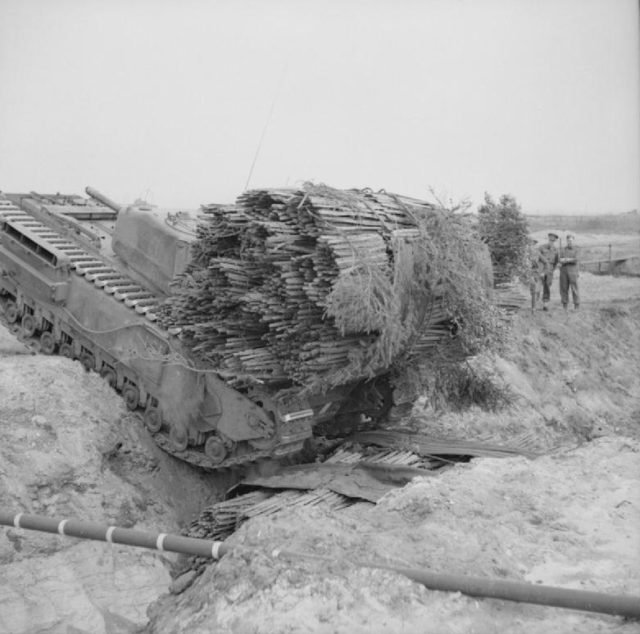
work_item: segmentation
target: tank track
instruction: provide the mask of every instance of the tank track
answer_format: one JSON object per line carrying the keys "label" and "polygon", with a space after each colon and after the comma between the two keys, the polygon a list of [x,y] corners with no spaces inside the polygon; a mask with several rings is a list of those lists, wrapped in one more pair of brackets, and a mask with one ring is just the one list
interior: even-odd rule
{"label": "tank track", "polygon": [[174,449],[170,440],[167,435],[158,433],[153,436],[155,442],[165,452],[202,469],[219,471],[225,469],[248,466],[260,460],[273,459],[278,459],[282,455],[283,457],[302,450],[303,442],[279,445],[277,449],[273,450],[252,450],[249,454],[232,455],[219,465],[212,466],[210,460],[203,452],[189,449],[179,452]]}
{"label": "tank track", "polygon": [[[0,210],[0,219],[8,221],[27,230],[52,248],[68,256],[75,273],[94,285],[115,301],[120,302],[138,314],[145,317],[166,338],[177,335],[177,330],[164,328],[157,320],[156,312],[163,300],[133,280],[117,270],[97,254],[91,253],[78,244],[38,220],[28,213],[14,206],[9,207],[3,206]],[[249,446],[243,447],[241,453],[232,453],[222,462],[214,462],[203,451],[191,448],[180,450],[175,448],[168,434],[163,431],[154,432],[147,429],[158,446],[165,452],[196,467],[211,471],[222,471],[232,468],[247,466],[260,460],[285,456],[302,450],[304,441],[295,441],[267,449],[260,449]],[[37,337],[20,337],[21,327],[6,320],[3,304],[0,313],[0,322],[36,353],[41,350]],[[32,304],[40,305],[34,298],[28,297]],[[138,411],[142,417],[143,409],[137,406]]]}
{"label": "tank track", "polygon": [[[176,450],[167,433],[161,432],[152,432],[147,429],[156,444],[165,452],[198,468],[210,471],[221,471],[241,467],[247,467],[258,461],[268,459],[276,459],[281,456],[290,455],[303,449],[304,442],[297,442],[281,445],[274,450],[263,450],[253,449],[248,452],[236,455],[232,454],[221,463],[215,463],[201,451],[189,448],[182,451]],[[30,350],[35,354],[40,352],[39,342],[36,337],[27,338],[22,336],[20,326],[8,322],[5,317],[4,310],[0,308],[0,323]],[[144,418],[140,407],[135,412],[143,425]]]}

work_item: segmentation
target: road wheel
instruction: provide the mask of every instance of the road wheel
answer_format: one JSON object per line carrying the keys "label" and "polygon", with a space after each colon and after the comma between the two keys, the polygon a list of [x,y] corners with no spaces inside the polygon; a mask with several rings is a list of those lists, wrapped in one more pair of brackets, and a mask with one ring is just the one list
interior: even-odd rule
{"label": "road wheel", "polygon": [[95,369],[95,360],[92,354],[88,353],[82,353],[79,359],[85,370],[90,371]]}
{"label": "road wheel", "polygon": [[33,315],[29,314],[25,314],[22,318],[21,323],[22,329],[22,333],[25,338],[30,338],[35,334],[36,328],[36,323]]}
{"label": "road wheel", "polygon": [[5,318],[9,324],[15,323],[18,319],[19,315],[19,311],[16,305],[13,301],[8,301],[5,305],[4,310]]}
{"label": "road wheel", "polygon": [[173,424],[171,427],[169,436],[174,449],[177,451],[183,451],[187,449],[188,445],[188,434],[186,429],[181,425],[177,425]]}
{"label": "road wheel", "polygon": [[110,387],[115,388],[117,382],[117,378],[116,374],[114,370],[108,367],[104,367],[100,373],[104,380],[108,383]]}
{"label": "road wheel", "polygon": [[68,358],[72,359],[74,357],[72,345],[68,343],[64,343],[60,345],[59,350],[59,355]]}
{"label": "road wheel", "polygon": [[56,343],[52,333],[47,331],[42,333],[40,339],[40,350],[42,354],[49,355],[53,354],[55,350]]}
{"label": "road wheel", "polygon": [[124,390],[122,395],[126,405],[129,410],[133,411],[138,407],[139,403],[140,396],[138,388],[132,385],[128,385]]}
{"label": "road wheel", "polygon": [[149,432],[153,433],[157,433],[162,428],[163,422],[161,413],[158,408],[154,407],[149,407],[146,411],[144,415],[144,423]]}
{"label": "road wheel", "polygon": [[206,441],[204,447],[205,454],[215,465],[222,463],[228,453],[221,439],[215,436],[210,436]]}

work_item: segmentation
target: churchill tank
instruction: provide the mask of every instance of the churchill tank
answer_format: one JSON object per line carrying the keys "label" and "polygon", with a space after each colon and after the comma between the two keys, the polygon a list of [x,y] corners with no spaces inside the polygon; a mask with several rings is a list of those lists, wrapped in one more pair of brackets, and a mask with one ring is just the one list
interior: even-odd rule
{"label": "churchill tank", "polygon": [[121,206],[89,186],[85,196],[31,193],[0,193],[0,300],[4,321],[46,355],[57,354],[77,360],[88,370],[97,372],[121,395],[128,409],[139,412],[148,431],[163,450],[198,467],[214,470],[246,464],[264,458],[282,458],[299,453],[316,428],[348,412],[370,418],[383,410],[389,396],[381,392],[380,383],[348,385],[306,397],[293,384],[238,386],[229,381],[224,372],[192,353],[181,337],[180,328],[163,327],[159,316],[172,291],[172,282],[187,270],[198,223],[198,210],[162,209],[143,201]]}

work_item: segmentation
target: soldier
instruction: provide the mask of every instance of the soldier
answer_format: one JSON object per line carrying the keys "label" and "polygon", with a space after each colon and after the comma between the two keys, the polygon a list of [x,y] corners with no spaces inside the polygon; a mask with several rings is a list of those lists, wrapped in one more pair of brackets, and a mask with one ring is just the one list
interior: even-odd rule
{"label": "soldier", "polygon": [[528,272],[529,278],[528,280],[531,297],[531,312],[533,313],[540,298],[542,283],[541,273],[542,275],[543,264],[541,260],[539,251],[535,246],[538,241],[530,237],[528,252]]}
{"label": "soldier", "polygon": [[554,243],[558,240],[558,235],[554,233],[548,233],[548,243],[539,247],[539,253],[542,266],[541,276],[542,284],[542,294],[543,310],[548,311],[547,304],[550,299],[550,291],[552,283],[554,270],[558,263],[558,251]]}
{"label": "soldier", "polygon": [[560,273],[559,283],[561,299],[563,308],[567,311],[569,298],[569,288],[571,290],[574,308],[578,310],[580,302],[578,284],[578,262],[578,251],[574,244],[574,237],[571,233],[566,236],[566,246],[561,248],[559,253]]}

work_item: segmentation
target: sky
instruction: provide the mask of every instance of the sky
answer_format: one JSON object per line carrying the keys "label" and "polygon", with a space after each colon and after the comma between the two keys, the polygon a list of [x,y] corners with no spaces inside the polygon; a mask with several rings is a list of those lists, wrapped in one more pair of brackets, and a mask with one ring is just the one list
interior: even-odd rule
{"label": "sky", "polygon": [[299,186],[307,180],[340,188],[367,187],[423,198],[481,203],[485,192],[496,198],[505,193],[514,195],[526,213],[589,213],[622,212],[640,208],[640,59],[638,2],[629,0],[76,0],[0,0],[0,190],[81,193],[88,184],[124,204],[141,197],[160,206],[194,208],[206,203],[232,203],[246,188]]}

